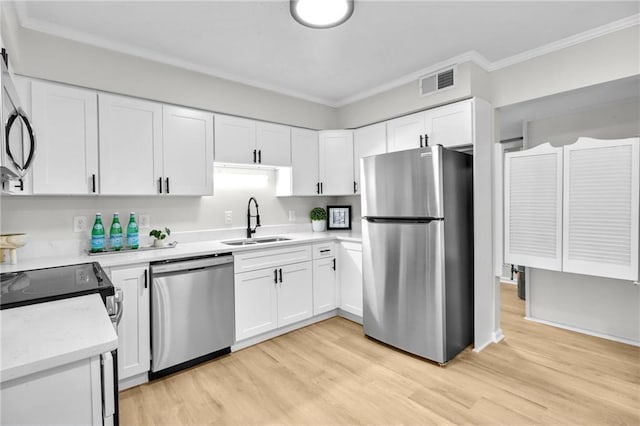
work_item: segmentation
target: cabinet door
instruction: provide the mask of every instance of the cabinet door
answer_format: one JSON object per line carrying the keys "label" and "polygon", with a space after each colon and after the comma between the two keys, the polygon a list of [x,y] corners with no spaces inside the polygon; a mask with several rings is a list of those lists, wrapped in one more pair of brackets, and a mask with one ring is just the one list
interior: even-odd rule
{"label": "cabinet door", "polygon": [[313,309],[312,272],[312,261],[287,265],[280,267],[278,272],[282,271],[282,281],[279,285],[278,290],[278,327],[282,327],[311,317]]}
{"label": "cabinet door", "polygon": [[336,257],[318,259],[313,261],[313,314],[316,315],[335,309],[337,307],[336,264]]}
{"label": "cabinet door", "polygon": [[588,138],[579,138],[575,144],[564,147],[563,257],[563,271],[598,276],[634,281],[638,280],[639,208],[640,187],[639,183],[640,137],[617,140],[600,140]]}
{"label": "cabinet door", "polygon": [[287,126],[279,125],[268,123],[258,122],[256,125],[256,131],[258,155],[258,162],[261,164],[275,166],[291,166],[291,128]]}
{"label": "cabinet door", "polygon": [[363,312],[363,293],[362,270],[362,245],[357,243],[343,242],[340,248],[338,262],[338,268],[340,291],[340,308],[345,311],[362,318]]}
{"label": "cabinet door", "polygon": [[[241,118],[222,115],[215,115],[215,153],[214,158],[216,162],[244,164],[255,164],[257,160],[256,135],[256,122],[251,120]],[[254,151],[256,151],[255,156],[254,160]]]}
{"label": "cabinet door", "polygon": [[420,148],[423,144],[420,137],[424,138],[426,132],[425,123],[425,112],[417,113],[391,120],[386,122],[387,130],[387,148],[388,152],[399,151],[409,149]]}
{"label": "cabinet door", "polygon": [[37,81],[32,81],[32,113],[37,134],[38,151],[34,161],[33,188],[35,194],[88,194],[97,192],[98,164],[98,128],[97,93],[93,91]]}
{"label": "cabinet door", "polygon": [[291,163],[292,171],[291,178],[292,194],[297,196],[316,195],[319,191],[317,184],[319,183],[319,169],[318,132],[312,130],[293,128],[291,132],[292,136],[291,142],[292,164]]}
{"label": "cabinet door", "polygon": [[278,326],[277,282],[276,267],[248,272],[235,274],[235,312],[236,342],[274,329]]}
{"label": "cabinet door", "polygon": [[149,293],[148,272],[146,267],[138,267],[123,269],[111,269],[111,279],[115,287],[120,288],[123,293],[123,314],[118,329],[118,380],[124,379],[147,372],[150,368],[150,338]]}
{"label": "cabinet door", "polygon": [[321,131],[319,134],[319,172],[322,195],[348,195],[353,194],[353,131]]}
{"label": "cabinet door", "polygon": [[177,195],[213,195],[213,114],[201,111],[165,105],[163,109],[163,176],[165,180],[165,193]]}
{"label": "cabinet door", "polygon": [[98,97],[99,103],[99,137],[100,193],[104,195],[153,195],[159,192],[159,180],[162,176],[162,104],[138,99],[99,93]]}
{"label": "cabinet door", "polygon": [[386,152],[386,123],[379,123],[354,130],[354,193],[360,193],[360,161],[363,157],[381,154]]}
{"label": "cabinet door", "polygon": [[425,131],[428,136],[428,144],[431,146],[440,144],[446,147],[452,147],[469,145],[473,144],[473,100],[468,100],[425,111]]}
{"label": "cabinet door", "polygon": [[505,154],[505,238],[504,242],[506,263],[553,270],[561,270],[562,263],[562,148],[555,148],[547,143],[529,150]]}

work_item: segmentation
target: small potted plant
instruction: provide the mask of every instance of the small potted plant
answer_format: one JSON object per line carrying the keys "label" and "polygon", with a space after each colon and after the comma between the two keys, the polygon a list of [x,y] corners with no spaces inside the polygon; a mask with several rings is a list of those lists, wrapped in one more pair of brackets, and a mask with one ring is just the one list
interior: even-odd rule
{"label": "small potted plant", "polygon": [[316,207],[311,210],[310,214],[310,218],[312,223],[312,228],[314,232],[324,232],[326,229],[326,224],[327,214],[324,208]]}
{"label": "small potted plant", "polygon": [[165,240],[167,236],[171,234],[171,232],[169,228],[165,227],[163,231],[158,229],[154,229],[150,231],[149,236],[154,237],[153,247],[164,247],[164,240]]}

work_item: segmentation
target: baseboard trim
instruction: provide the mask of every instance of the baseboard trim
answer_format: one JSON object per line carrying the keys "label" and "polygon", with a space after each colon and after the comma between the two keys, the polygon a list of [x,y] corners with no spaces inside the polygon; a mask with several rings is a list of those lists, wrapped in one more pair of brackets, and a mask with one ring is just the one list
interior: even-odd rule
{"label": "baseboard trim", "polygon": [[231,352],[237,351],[287,333],[330,318],[337,316],[337,309],[332,310],[284,327],[280,328],[255,336],[242,340],[231,346]]}
{"label": "baseboard trim", "polygon": [[499,329],[492,333],[493,339],[493,343],[498,343],[504,339],[504,335],[502,329]]}
{"label": "baseboard trim", "polygon": [[339,316],[346,319],[359,324],[362,325],[363,323],[363,319],[362,317],[344,310],[339,308],[337,314]]}
{"label": "baseboard trim", "polygon": [[121,391],[143,384],[149,382],[148,376],[148,372],[144,372],[144,373],[124,379],[118,380],[118,390]]}
{"label": "baseboard trim", "polygon": [[534,322],[559,328],[575,332],[609,340],[630,345],[633,346],[640,347],[640,341],[638,341],[604,333],[601,333],[589,330],[571,326],[546,320],[539,319],[527,316],[525,316],[525,319]]}

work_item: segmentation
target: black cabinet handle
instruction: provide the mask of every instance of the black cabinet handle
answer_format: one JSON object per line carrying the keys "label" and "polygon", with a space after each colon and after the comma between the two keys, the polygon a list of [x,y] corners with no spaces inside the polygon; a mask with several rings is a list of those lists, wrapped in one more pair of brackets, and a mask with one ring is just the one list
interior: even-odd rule
{"label": "black cabinet handle", "polygon": [[282,270],[280,267],[279,272],[279,282],[281,283],[283,282],[282,277]]}
{"label": "black cabinet handle", "polygon": [[158,180],[159,184],[159,193],[161,194],[163,193],[162,186],[162,178],[161,176]]}
{"label": "black cabinet handle", "polygon": [[257,162],[256,157],[257,159],[257,150],[254,149],[253,152],[253,162],[255,163]]}
{"label": "black cabinet handle", "polygon": [[323,249],[319,251],[321,252],[319,253],[324,253],[332,251],[329,249]]}
{"label": "black cabinet handle", "polygon": [[169,184],[169,177],[167,177],[165,181],[166,181],[166,193],[168,194],[170,193]]}
{"label": "black cabinet handle", "polygon": [[352,182],[354,183],[354,194],[358,193],[357,192],[357,183],[356,181]]}
{"label": "black cabinet handle", "polygon": [[96,175],[94,174],[92,174],[92,192],[95,193],[96,191]]}
{"label": "black cabinet handle", "polygon": [[258,163],[261,163],[261,150],[258,150]]}
{"label": "black cabinet handle", "polygon": [[19,184],[14,186],[16,187],[15,188],[19,189],[20,191],[24,191],[24,182],[22,178],[21,178],[17,180],[19,180]]}
{"label": "black cabinet handle", "polygon": [[323,194],[323,182],[320,182],[320,193]]}
{"label": "black cabinet handle", "polygon": [[145,268],[144,277],[144,287],[145,289],[148,288],[148,272]]}
{"label": "black cabinet handle", "polygon": [[335,272],[336,268],[336,260],[334,257],[332,264],[333,262],[332,268]]}
{"label": "black cabinet handle", "polygon": [[428,147],[429,145],[428,146],[428,141],[429,137],[428,134],[425,133],[424,138],[424,147]]}
{"label": "black cabinet handle", "polygon": [[274,283],[276,283],[277,285],[278,281],[277,269],[274,269]]}
{"label": "black cabinet handle", "polygon": [[316,187],[316,193],[319,194],[320,194],[320,184],[321,183],[317,182]]}
{"label": "black cabinet handle", "polygon": [[420,146],[422,149],[423,145],[423,137],[421,134],[419,137],[420,142]]}

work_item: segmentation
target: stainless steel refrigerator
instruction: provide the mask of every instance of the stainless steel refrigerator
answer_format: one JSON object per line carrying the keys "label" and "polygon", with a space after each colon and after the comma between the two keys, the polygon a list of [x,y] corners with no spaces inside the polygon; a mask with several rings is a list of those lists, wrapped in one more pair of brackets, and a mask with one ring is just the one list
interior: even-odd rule
{"label": "stainless steel refrigerator", "polygon": [[442,364],[447,362],[473,341],[473,237],[472,156],[435,146],[368,157],[361,159],[364,304],[363,315],[364,331],[367,336],[409,352]]}

